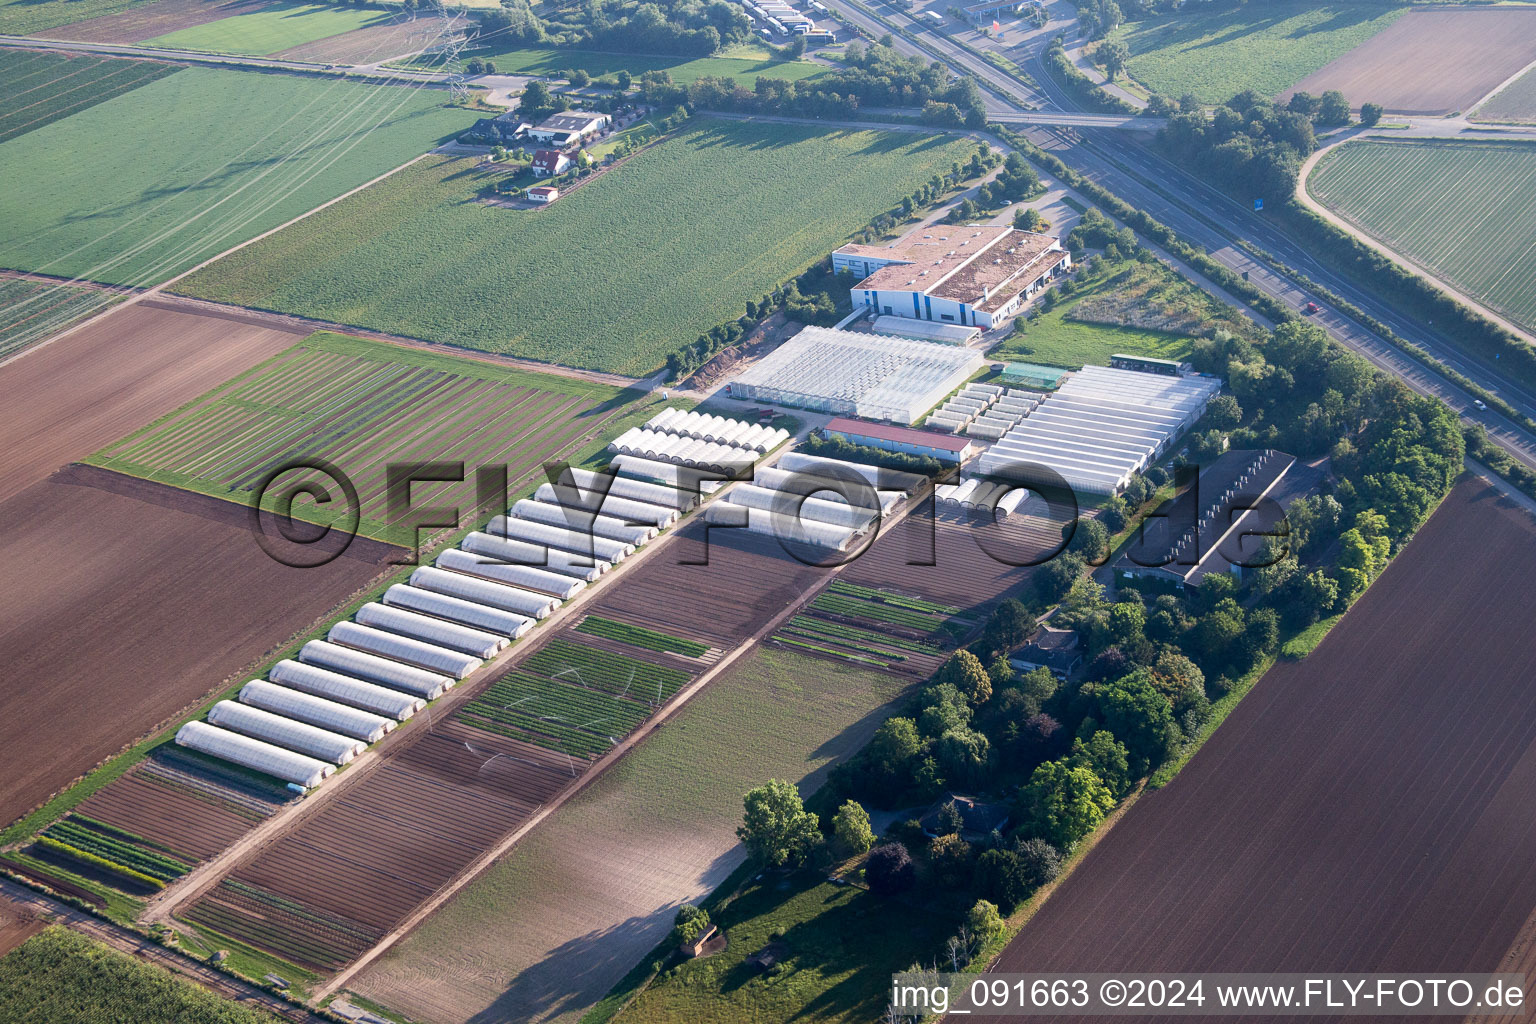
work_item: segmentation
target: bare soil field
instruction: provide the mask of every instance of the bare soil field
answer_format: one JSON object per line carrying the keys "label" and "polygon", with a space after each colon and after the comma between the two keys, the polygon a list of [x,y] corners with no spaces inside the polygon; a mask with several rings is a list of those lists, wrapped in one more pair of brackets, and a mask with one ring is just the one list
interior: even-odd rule
{"label": "bare soil field", "polygon": [[1020,512],[1033,512],[1038,504],[1039,515],[1016,514],[992,524],[967,513],[934,512],[930,501],[892,528],[884,531],[874,545],[849,566],[841,576],[847,582],[897,590],[965,608],[1000,597],[1027,581],[1028,567],[1010,563],[1036,561],[1060,547],[1060,527],[1047,521],[1044,503],[1031,501]]}
{"label": "bare soil field", "polygon": [[28,908],[0,897],[0,957],[19,946],[33,935],[43,930],[48,923],[39,918]]}
{"label": "bare soil field", "polygon": [[153,300],[147,300],[0,366],[0,393],[8,396],[4,425],[0,429],[0,503],[40,481],[62,465],[78,459],[169,412],[224,381],[295,344],[303,335],[220,316],[194,314],[156,306]]}
{"label": "bare soil field", "polygon": [[1536,568],[1536,521],[1483,480],[1460,483],[1431,520],[1318,648],[1303,661],[1277,664],[1169,786],[1145,795],[1089,854],[999,958],[999,971],[1491,971],[1499,968],[1536,902],[1536,705],[1528,697],[1536,656],[1529,642],[1528,582]]}
{"label": "bare soil field", "polygon": [[0,783],[0,821],[9,822],[132,740],[152,730],[311,623],[386,568],[384,561],[399,549],[358,539],[343,556],[316,570],[291,569],[270,559],[250,537],[243,507],[90,468],[72,465],[0,503],[0,662],[9,681],[0,694],[0,750],[5,751]]}
{"label": "bare soil field", "polygon": [[280,51],[270,56],[293,60],[342,64],[376,63],[419,51],[442,36],[442,21],[437,15],[383,25],[370,26]]}
{"label": "bare soil field", "polygon": [[153,3],[137,5],[125,11],[52,28],[32,34],[38,37],[61,40],[129,44],[240,14],[251,13],[271,5],[270,0],[157,0]]}
{"label": "bare soil field", "polygon": [[1335,89],[1342,91],[1354,108],[1369,101],[1380,104],[1390,113],[1430,115],[1469,110],[1481,99],[1536,58],[1536,8],[1511,8],[1414,9],[1366,42],[1308,76],[1278,97],[1283,103],[1297,90],[1316,94]]}

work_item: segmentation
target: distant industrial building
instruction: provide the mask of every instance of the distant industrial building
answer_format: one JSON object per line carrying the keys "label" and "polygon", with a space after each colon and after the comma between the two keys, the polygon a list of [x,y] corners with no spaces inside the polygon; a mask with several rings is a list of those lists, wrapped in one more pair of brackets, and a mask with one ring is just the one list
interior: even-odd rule
{"label": "distant industrial building", "polygon": [[1046,484],[1062,481],[1079,493],[1114,494],[1123,489],[1133,474],[1144,470],[1202,415],[1208,402],[1220,390],[1220,381],[1209,377],[1175,377],[1089,366],[1073,374],[980,458],[980,473],[1026,483]]}
{"label": "distant industrial building", "polygon": [[573,110],[553,114],[537,126],[527,129],[526,136],[532,140],[549,143],[558,148],[577,145],[596,135],[609,125],[610,119],[608,115],[589,111]]}
{"label": "distant industrial building", "polygon": [[851,290],[853,305],[872,309],[876,314],[990,329],[1017,315],[1028,301],[1046,287],[1051,279],[1071,269],[1071,258],[1056,238],[1003,226],[965,226],[935,225],[912,232],[888,247],[849,243],[833,252],[833,271],[852,273],[862,279]]}
{"label": "distant industrial building", "polygon": [[854,444],[863,445],[893,452],[933,458],[943,462],[958,464],[973,456],[978,449],[974,443],[964,438],[911,428],[838,417],[828,422],[821,430],[828,436],[839,436]]}
{"label": "distant industrial building", "polygon": [[732,397],[909,425],[971,377],[985,363],[981,352],[967,348],[809,325],[745,371],[728,386]]}

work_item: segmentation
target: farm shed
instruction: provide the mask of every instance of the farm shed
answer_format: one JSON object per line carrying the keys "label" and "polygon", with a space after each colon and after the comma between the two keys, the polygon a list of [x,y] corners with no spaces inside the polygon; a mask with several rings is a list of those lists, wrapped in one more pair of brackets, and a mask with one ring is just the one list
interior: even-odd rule
{"label": "farm shed", "polygon": [[[572,510],[597,511],[602,515],[628,523],[647,523],[653,528],[650,537],[655,537],[655,532],[673,525],[679,516],[678,510],[611,495],[603,497],[590,493],[578,493],[576,488],[559,488],[544,482],[534,491],[536,501]],[[512,513],[517,514],[515,505]]]}
{"label": "farm shed", "polygon": [[655,525],[631,525],[625,519],[560,504],[557,500],[546,501],[522,499],[515,503],[511,511],[516,518],[589,532],[595,536],[639,546],[654,538],[659,533]]}
{"label": "farm shed", "polygon": [[509,637],[442,620],[428,615],[371,601],[359,608],[354,617],[361,624],[437,645],[484,660],[492,658],[509,644]]}
{"label": "farm shed", "polygon": [[[445,595],[538,619],[546,618],[552,609],[558,606],[559,601],[490,580],[429,566],[422,566],[415,570],[409,580],[411,586]],[[530,596],[541,597],[542,603],[529,601]],[[535,611],[523,611],[533,606]]]}
{"label": "farm shed", "polygon": [[841,436],[852,443],[894,452],[924,456],[956,464],[963,462],[976,453],[977,449],[970,441],[929,431],[883,424],[870,423],[839,417],[831,420],[821,429],[827,435]]}
{"label": "farm shed", "polygon": [[784,542],[807,544],[842,551],[847,549],[858,532],[852,528],[785,515],[764,509],[745,506],[726,501],[713,504],[706,509],[706,522],[718,528],[743,528],[752,533],[773,536]]}
{"label": "farm shed", "polygon": [[299,659],[302,663],[349,675],[430,701],[440,696],[453,685],[453,679],[448,676],[325,640],[311,640],[300,650]]}
{"label": "farm shed", "polygon": [[551,549],[547,546],[499,537],[480,531],[475,531],[466,536],[460,545],[463,550],[498,559],[513,564],[531,565],[592,583],[611,568],[610,562]]}
{"label": "farm shed", "polygon": [[356,622],[344,621],[333,625],[327,634],[329,642],[436,672],[461,680],[483,665],[482,659],[430,643]]}
{"label": "farm shed", "polygon": [[732,397],[799,407],[829,413],[910,424],[983,365],[983,355],[972,349],[813,326],[808,326],[728,384]]}
{"label": "farm shed", "polygon": [[828,523],[857,530],[867,527],[877,514],[874,510],[852,506],[846,502],[826,500],[814,497],[801,497],[795,493],[776,490],[752,484],[740,484],[729,493],[729,502],[747,507],[766,510],[792,518]]}
{"label": "farm shed", "polygon": [[207,717],[207,723],[311,757],[339,765],[349,763],[368,746],[358,739],[333,732],[290,718],[235,701],[223,700],[212,706]]}
{"label": "farm shed", "polygon": [[426,614],[518,640],[535,626],[534,618],[499,608],[421,589],[407,584],[394,584],[383,594],[383,604]]}
{"label": "farm shed", "polygon": [[1117,494],[1134,475],[1156,459],[1202,414],[1208,402],[1220,390],[1220,381],[1207,377],[1175,377],[1090,366],[1073,375],[979,459],[981,474],[1019,481],[1050,483],[1058,478],[1077,491],[1098,494]]}
{"label": "farm shed", "polygon": [[267,674],[270,681],[305,693],[403,721],[425,706],[425,701],[418,697],[369,682],[322,667],[286,658],[272,667]]}
{"label": "farm shed", "polygon": [[571,530],[527,521],[502,515],[492,518],[484,532],[495,538],[511,539],[544,546],[586,559],[598,559],[612,563],[620,562],[634,552],[633,545]]}
{"label": "farm shed", "polygon": [[450,549],[442,552],[433,563],[439,568],[481,577],[519,590],[527,595],[522,606],[513,610],[541,618],[552,612],[562,600],[568,599],[583,590],[587,585],[584,581],[562,574],[531,566],[509,564],[501,560],[457,549]]}
{"label": "farm shed", "polygon": [[761,466],[756,470],[754,482],[760,486],[776,490],[786,490],[791,493],[806,494],[830,501],[835,501],[867,507],[877,502],[882,513],[888,513],[905,498],[905,492],[900,490],[875,490],[845,479],[840,480],[807,471],[798,472],[769,466]]}
{"label": "farm shed", "polygon": [[185,723],[174,736],[177,744],[275,777],[283,781],[308,788],[314,787],[336,770],[335,765],[199,721]]}
{"label": "farm shed", "polygon": [[251,680],[240,690],[239,699],[244,704],[312,725],[324,730],[351,737],[369,744],[376,742],[393,729],[397,723],[393,719],[262,680]]}
{"label": "farm shed", "polygon": [[927,478],[918,474],[823,457],[791,452],[780,458],[778,464],[780,468],[794,472],[803,472],[835,478],[855,474],[862,477],[873,485],[891,489],[898,489],[910,494],[927,483]]}

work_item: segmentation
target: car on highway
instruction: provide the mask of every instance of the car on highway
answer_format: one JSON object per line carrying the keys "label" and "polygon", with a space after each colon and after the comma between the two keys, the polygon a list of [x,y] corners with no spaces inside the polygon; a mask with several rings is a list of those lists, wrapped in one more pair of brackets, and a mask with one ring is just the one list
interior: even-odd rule
{"label": "car on highway", "polygon": [[1309,301],[1303,307],[1302,312],[1306,315],[1312,315],[1320,311],[1320,306],[1314,301]]}
{"label": "car on highway", "polygon": [[1487,404],[1481,399],[1474,399],[1472,404],[1477,409],[1481,411],[1486,411],[1488,408]]}

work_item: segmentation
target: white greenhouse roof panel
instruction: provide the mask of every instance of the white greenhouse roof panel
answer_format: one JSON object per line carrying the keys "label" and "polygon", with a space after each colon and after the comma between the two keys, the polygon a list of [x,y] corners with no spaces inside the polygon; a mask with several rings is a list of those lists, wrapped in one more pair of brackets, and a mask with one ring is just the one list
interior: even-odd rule
{"label": "white greenhouse roof panel", "polygon": [[460,545],[463,550],[514,564],[530,565],[588,582],[593,582],[612,567],[609,562],[550,548],[546,546],[492,535],[486,532],[476,531],[467,535]]}
{"label": "white greenhouse roof panel", "polygon": [[251,680],[243,687],[238,696],[242,703],[370,744],[379,741],[398,724],[393,719],[262,680]]}
{"label": "white greenhouse roof panel", "polygon": [[398,721],[405,721],[426,704],[422,698],[320,666],[285,658],[272,667],[267,674],[271,682],[315,696],[381,715],[386,715]]}
{"label": "white greenhouse roof panel", "polygon": [[185,723],[178,731],[174,740],[177,744],[277,778],[285,782],[311,789],[336,771],[336,765],[200,721]]}
{"label": "white greenhouse roof panel", "polygon": [[349,764],[367,745],[357,739],[330,731],[287,717],[235,701],[224,700],[216,703],[209,711],[207,718],[209,724],[276,745],[291,751],[338,765]]}
{"label": "white greenhouse roof panel", "polygon": [[492,659],[509,644],[511,638],[457,623],[449,622],[421,613],[376,602],[369,602],[358,609],[354,617],[361,624],[433,644],[483,660]]}
{"label": "white greenhouse roof panel", "polygon": [[809,325],[733,380],[728,387],[733,397],[910,425],[982,367],[985,357],[978,351],[963,347]]}
{"label": "white greenhouse roof panel", "polygon": [[537,622],[532,617],[464,599],[417,588],[406,584],[394,584],[383,594],[382,602],[387,605],[422,613],[455,623],[514,639],[520,638],[532,629]]}
{"label": "white greenhouse roof panel", "polygon": [[[322,668],[399,691],[428,701],[436,699],[455,684],[450,676],[403,663],[371,653],[325,640],[311,640],[304,645],[298,657],[302,663]],[[337,625],[356,625],[345,623]]]}

